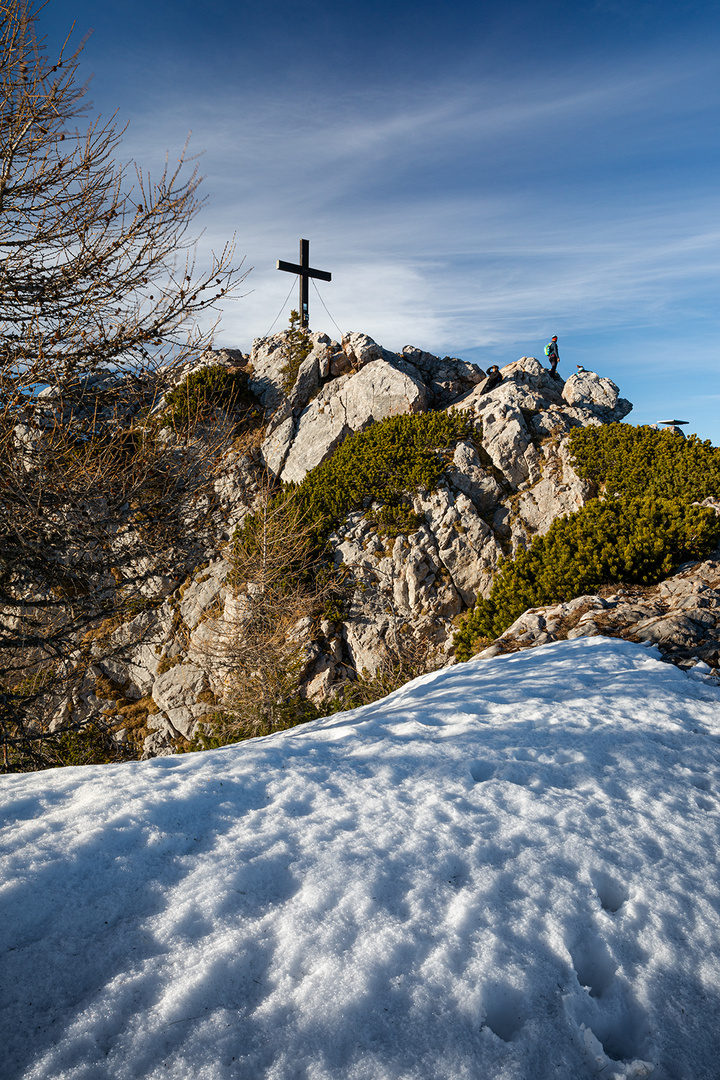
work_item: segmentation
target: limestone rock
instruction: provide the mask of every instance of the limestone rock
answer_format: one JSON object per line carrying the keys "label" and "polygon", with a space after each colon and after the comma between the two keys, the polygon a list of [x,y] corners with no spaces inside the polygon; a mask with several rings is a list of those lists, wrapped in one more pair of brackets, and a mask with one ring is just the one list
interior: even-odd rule
{"label": "limestone rock", "polygon": [[261,453],[267,469],[274,475],[280,474],[295,434],[296,423],[289,403],[285,403],[284,407],[279,408],[269,423],[266,436],[261,447]]}
{"label": "limestone rock", "polygon": [[530,461],[526,455],[531,446],[531,437],[520,409],[501,401],[493,401],[483,414],[483,427],[482,444],[497,469],[503,474],[510,484],[516,487],[528,480],[530,473]]}
{"label": "limestone rock", "polygon": [[709,671],[700,671],[698,677],[709,676],[714,685],[720,685],[720,551],[704,562],[692,564],[652,588],[628,586],[609,596],[586,595],[569,602],[530,610],[524,613],[489,647],[477,655],[488,656],[525,647],[535,647],[548,641],[603,634],[623,637],[658,647],[664,659],[688,670],[696,667],[699,661],[708,666]]}
{"label": "limestone rock", "polygon": [[470,391],[481,382],[485,374],[480,368],[473,364],[456,358],[446,357],[442,359],[410,345],[403,347],[401,356],[418,371],[429,392],[432,406],[436,408],[447,407]]}
{"label": "limestone rock", "polygon": [[283,368],[286,362],[285,346],[286,342],[284,333],[271,338],[256,340],[253,344],[250,361],[252,372],[249,378],[249,388],[270,415],[279,406],[285,396],[283,388]]}
{"label": "limestone rock", "polygon": [[571,406],[576,406],[589,411],[606,423],[618,421],[624,418],[632,409],[631,402],[619,397],[619,388],[608,378],[602,378],[593,372],[585,371],[570,376],[564,385],[562,395],[564,401]]}
{"label": "limestone rock", "polygon": [[345,352],[341,352],[332,354],[329,365],[329,374],[333,377],[338,377],[351,372],[353,365],[353,361]]}
{"label": "limestone rock", "polygon": [[[625,415],[629,407],[610,380],[586,372],[562,382],[534,357],[524,357],[502,368],[502,382],[486,395],[479,392],[484,373],[476,365],[409,346],[395,354],[361,333],[345,334],[341,344],[320,333],[311,335],[313,348],[300,366],[294,385],[286,393],[287,332],[256,341],[250,356],[228,350],[207,353],[178,372],[165,373],[168,384],[200,366],[219,362],[248,371],[249,385],[264,409],[265,430],[260,448],[234,441],[232,417],[221,433],[228,443],[212,458],[213,486],[204,498],[179,502],[178,521],[197,540],[197,561],[166,580],[154,579],[152,557],[142,567],[153,606],[90,646],[98,670],[113,673],[128,700],[151,694],[160,711],[150,718],[146,756],[173,752],[179,734],[190,738],[213,696],[220,701],[233,672],[233,644],[243,631],[247,601],[226,584],[230,537],[261,496],[269,474],[283,481],[300,482],[312,468],[327,460],[349,435],[390,416],[457,407],[472,420],[476,435],[458,443],[444,461],[445,474],[435,490],[410,493],[418,527],[390,539],[380,536],[373,520],[381,506],[356,507],[329,540],[336,565],[343,564],[351,591],[343,617],[294,627],[303,658],[304,695],[322,701],[355,674],[395,663],[397,645],[407,635],[429,643],[444,663],[450,658],[455,618],[480,595],[488,596],[500,560],[547,531],[557,516],[577,510],[596,492],[574,472],[567,447],[569,432],[578,425],[605,423]],[[605,601],[595,596],[527,613],[485,653],[532,646],[561,637],[610,632],[631,635],[639,627],[679,656],[720,657],[720,577],[694,575],[670,580],[664,592]],[[170,433],[163,436],[169,455],[187,455],[192,468],[206,468],[201,439],[217,439],[218,431],[199,432],[197,451]],[[99,714],[108,704],[95,697],[95,674],[72,705],[74,717]],[[115,537],[119,560],[130,560],[138,539],[130,522]],[[35,429],[26,421],[17,434],[17,452],[27,456]],[[52,423],[62,399],[53,391],[42,400],[46,424]],[[68,708],[66,697],[57,702],[58,715]]]}
{"label": "limestone rock", "polygon": [[459,442],[455,448],[452,466],[447,467],[446,474],[451,485],[468,496],[480,514],[491,513],[503,497],[504,493],[503,489],[493,475],[482,465],[477,450],[470,442]]}
{"label": "limestone rock", "polygon": [[[253,344],[248,366],[249,374],[248,384],[252,392],[265,408],[269,418],[288,396],[285,389],[286,374],[284,369],[288,361],[289,330],[287,330],[271,337],[258,339]],[[326,376],[329,365],[328,349],[333,345],[325,334],[309,334],[312,349],[301,365],[295,385],[290,392],[290,397],[295,391],[296,401],[293,407],[297,409],[303,407],[321,379]]]}
{"label": "limestone rock", "polygon": [[298,419],[294,438],[288,447],[280,477],[283,482],[300,482],[309,470],[320,464],[329,457],[352,431],[347,422],[347,414],[344,402],[339,393],[329,393],[315,398]]}
{"label": "limestone rock", "polygon": [[478,386],[467,394],[456,403],[459,409],[470,412],[476,416],[483,417],[487,411],[504,406],[517,411],[523,409],[536,412],[550,409],[553,405],[562,406],[562,380],[553,378],[550,372],[534,357],[524,357],[501,368],[502,382],[492,390],[486,393],[481,393],[482,387]]}
{"label": "limestone rock", "polygon": [[311,402],[298,418],[295,436],[288,451],[280,478],[284,482],[300,482],[309,470],[326,460],[350,433],[361,430],[371,423],[397,414],[421,412],[427,403],[424,385],[381,359],[372,359],[357,373],[334,381]]}
{"label": "limestone rock", "polygon": [[208,690],[208,681],[205,671],[194,664],[178,664],[157,677],[153,685],[152,694],[153,699],[175,729],[186,737],[190,738],[198,718],[208,712],[210,706],[198,700],[200,694]]}
{"label": "limestone rock", "polygon": [[341,397],[346,413],[346,421],[352,431],[361,430],[369,424],[396,415],[423,412],[427,403],[427,394],[422,382],[399,370],[384,360],[378,360],[367,365],[343,386]]}
{"label": "limestone rock", "polygon": [[360,676],[366,673],[371,674],[375,673],[383,660],[388,654],[384,639],[393,619],[389,614],[373,616],[358,613],[345,624],[344,637],[352,671]]}
{"label": "limestone rock", "polygon": [[288,395],[289,404],[294,412],[299,412],[306,406],[311,397],[316,391],[320,384],[320,373],[319,358],[325,351],[324,347],[320,345],[320,349],[316,348],[302,361],[294,384]]}
{"label": "limestone rock", "polygon": [[676,614],[671,616],[655,617],[642,621],[634,626],[634,633],[639,640],[657,643],[671,644],[683,646],[691,645],[699,641],[703,636],[701,626],[693,620],[682,614]]}
{"label": "limestone rock", "polygon": [[222,603],[225,598],[224,582],[230,570],[230,563],[224,559],[219,559],[209,565],[204,572],[195,577],[185,589],[180,604],[180,614],[186,626],[191,630],[195,628],[206,610],[214,603]]}
{"label": "limestone rock", "polygon": [[354,332],[343,335],[342,348],[352,367],[358,369],[375,360],[384,359],[387,355],[385,350],[366,334]]}

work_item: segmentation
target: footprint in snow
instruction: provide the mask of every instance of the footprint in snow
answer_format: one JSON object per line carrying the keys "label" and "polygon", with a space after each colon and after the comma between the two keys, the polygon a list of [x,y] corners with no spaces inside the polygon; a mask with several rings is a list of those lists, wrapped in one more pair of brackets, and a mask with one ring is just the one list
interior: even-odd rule
{"label": "footprint in snow", "polygon": [[530,1009],[525,993],[505,983],[487,985],[483,990],[484,1006],[484,1025],[504,1042],[510,1042],[519,1032],[530,1016]]}
{"label": "footprint in snow", "polygon": [[597,936],[589,934],[578,940],[570,951],[572,962],[580,985],[587,988],[591,997],[599,998],[611,986],[616,970],[616,966],[605,943]]}
{"label": "footprint in snow", "polygon": [[479,760],[475,760],[470,765],[470,772],[473,780],[477,783],[485,782],[492,778],[495,773],[495,767],[492,763]]}
{"label": "footprint in snow", "polygon": [[605,871],[597,870],[590,876],[604,911],[614,914],[620,910],[629,898],[629,889],[626,884],[622,883]]}

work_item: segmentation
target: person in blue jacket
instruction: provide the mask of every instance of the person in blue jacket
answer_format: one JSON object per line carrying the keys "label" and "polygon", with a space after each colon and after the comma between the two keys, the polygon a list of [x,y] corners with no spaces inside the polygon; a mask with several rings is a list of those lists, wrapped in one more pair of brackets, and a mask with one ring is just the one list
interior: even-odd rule
{"label": "person in blue jacket", "polygon": [[551,375],[556,376],[557,365],[559,361],[558,342],[557,336],[553,336],[551,340],[545,348],[545,353],[549,360],[551,368]]}

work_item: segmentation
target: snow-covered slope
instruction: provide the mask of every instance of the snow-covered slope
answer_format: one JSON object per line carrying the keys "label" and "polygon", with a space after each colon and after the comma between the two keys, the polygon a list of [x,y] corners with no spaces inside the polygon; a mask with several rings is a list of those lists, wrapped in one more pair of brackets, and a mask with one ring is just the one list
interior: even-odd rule
{"label": "snow-covered slope", "polygon": [[3,963],[0,1074],[5,1080],[138,1080],[142,1078],[284,1080],[479,1080],[647,1076],[657,1080],[709,1080],[720,1075],[720,900],[717,865],[720,824],[720,688],[659,661],[653,649],[596,636],[450,668],[417,680],[382,702],[270,738],[207,753],[122,765],[3,777]]}

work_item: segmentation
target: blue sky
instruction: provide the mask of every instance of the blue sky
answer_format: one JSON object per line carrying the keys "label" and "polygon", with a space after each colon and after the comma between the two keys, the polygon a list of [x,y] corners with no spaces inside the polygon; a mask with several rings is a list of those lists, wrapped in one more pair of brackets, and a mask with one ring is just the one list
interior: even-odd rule
{"label": "blue sky", "polygon": [[[50,0],[40,26],[55,43],[74,19],[78,36],[93,27],[83,60],[96,110],[129,124],[122,151],[155,173],[180,150],[189,131],[205,178],[200,257],[235,233],[238,253],[252,270],[245,285],[250,294],[227,305],[216,344],[248,349],[253,338],[286,324],[296,291],[282,307],[292,280],[274,268],[277,258],[296,261],[299,237],[310,239],[311,264],[333,272],[333,282],[318,286],[331,317],[343,330],[363,330],[390,349],[410,344],[487,364],[540,354],[552,333],[559,336],[562,374],[569,375],[578,363],[611,377],[635,404],[632,423],[681,418],[703,437],[720,444],[719,372],[720,201],[719,180],[720,8],[717,4],[600,0],[382,3],[371,0],[204,0],[145,0]],[[311,285],[311,328],[339,335]]]}

